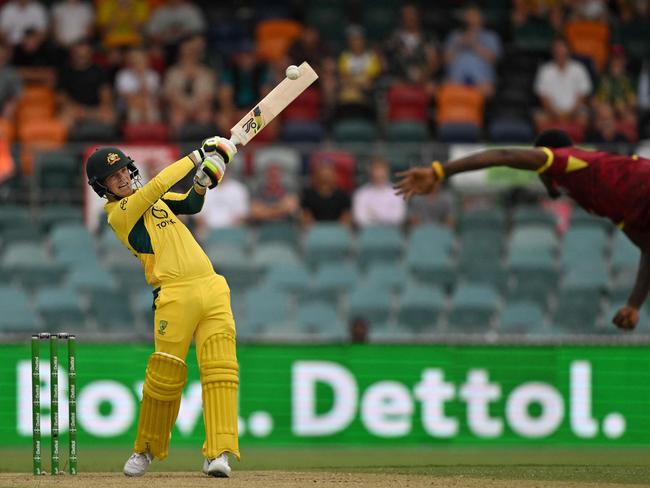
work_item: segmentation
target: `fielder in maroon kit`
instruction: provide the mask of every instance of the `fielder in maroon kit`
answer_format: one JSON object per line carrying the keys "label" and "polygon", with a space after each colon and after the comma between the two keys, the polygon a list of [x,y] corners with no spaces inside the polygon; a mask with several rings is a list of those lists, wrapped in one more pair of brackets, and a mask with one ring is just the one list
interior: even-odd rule
{"label": "fielder in maroon kit", "polygon": [[395,185],[396,192],[407,199],[416,194],[430,193],[436,189],[441,181],[459,173],[499,166],[504,166],[538,172],[550,196],[556,198],[564,191],[582,207],[591,213],[608,218],[618,226],[641,251],[639,268],[634,286],[625,306],[618,310],[612,322],[621,329],[632,329],[638,324],[638,312],[650,289],[650,159],[576,148],[567,134],[558,130],[550,130],[541,134],[535,141],[535,149],[495,149],[482,151],[444,164],[435,161],[429,168],[413,168],[398,174],[399,180]]}

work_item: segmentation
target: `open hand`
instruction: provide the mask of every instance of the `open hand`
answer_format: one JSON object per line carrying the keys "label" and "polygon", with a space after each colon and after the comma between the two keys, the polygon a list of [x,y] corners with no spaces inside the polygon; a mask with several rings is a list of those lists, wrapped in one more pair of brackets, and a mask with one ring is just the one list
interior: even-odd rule
{"label": "open hand", "polygon": [[432,168],[411,168],[411,169],[398,173],[397,176],[399,179],[394,186],[397,195],[401,195],[408,201],[413,195],[431,193],[436,187],[438,182],[435,174]]}
{"label": "open hand", "polygon": [[626,330],[633,330],[636,326],[638,322],[638,309],[635,308],[627,305],[618,310],[612,321],[618,328]]}

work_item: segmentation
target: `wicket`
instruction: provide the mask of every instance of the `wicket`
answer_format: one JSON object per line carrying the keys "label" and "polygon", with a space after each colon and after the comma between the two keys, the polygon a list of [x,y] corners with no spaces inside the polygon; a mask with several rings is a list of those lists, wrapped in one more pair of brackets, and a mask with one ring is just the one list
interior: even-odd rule
{"label": "wicket", "polygon": [[51,475],[64,473],[59,468],[59,410],[58,387],[58,340],[67,341],[68,363],[68,393],[69,415],[69,474],[77,474],[76,403],[76,335],[65,333],[40,333],[32,335],[31,342],[32,387],[33,453],[33,475],[44,474],[41,468],[41,424],[40,401],[40,340],[49,340],[50,352],[50,392],[51,426]]}

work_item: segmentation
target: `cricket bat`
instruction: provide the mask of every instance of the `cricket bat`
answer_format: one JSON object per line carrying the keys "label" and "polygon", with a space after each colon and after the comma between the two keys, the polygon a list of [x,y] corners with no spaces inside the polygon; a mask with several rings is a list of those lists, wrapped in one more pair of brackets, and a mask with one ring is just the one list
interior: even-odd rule
{"label": "cricket bat", "polygon": [[297,79],[292,80],[286,77],[272,90],[249,112],[236,124],[232,127],[230,141],[237,145],[245,145],[253,139],[257,134],[319,77],[307,62],[303,62],[299,67],[300,75]]}

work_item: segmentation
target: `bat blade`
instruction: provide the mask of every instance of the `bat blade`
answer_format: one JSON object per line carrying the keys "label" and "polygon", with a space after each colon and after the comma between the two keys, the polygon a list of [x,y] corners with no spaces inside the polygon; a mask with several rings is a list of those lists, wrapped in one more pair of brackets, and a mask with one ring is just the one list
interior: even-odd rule
{"label": "bat blade", "polygon": [[236,124],[231,129],[231,141],[236,144],[246,145],[252,139],[269,123],[318,78],[316,73],[307,62],[303,62],[299,67],[300,75],[296,80],[284,79],[272,90],[249,112]]}

